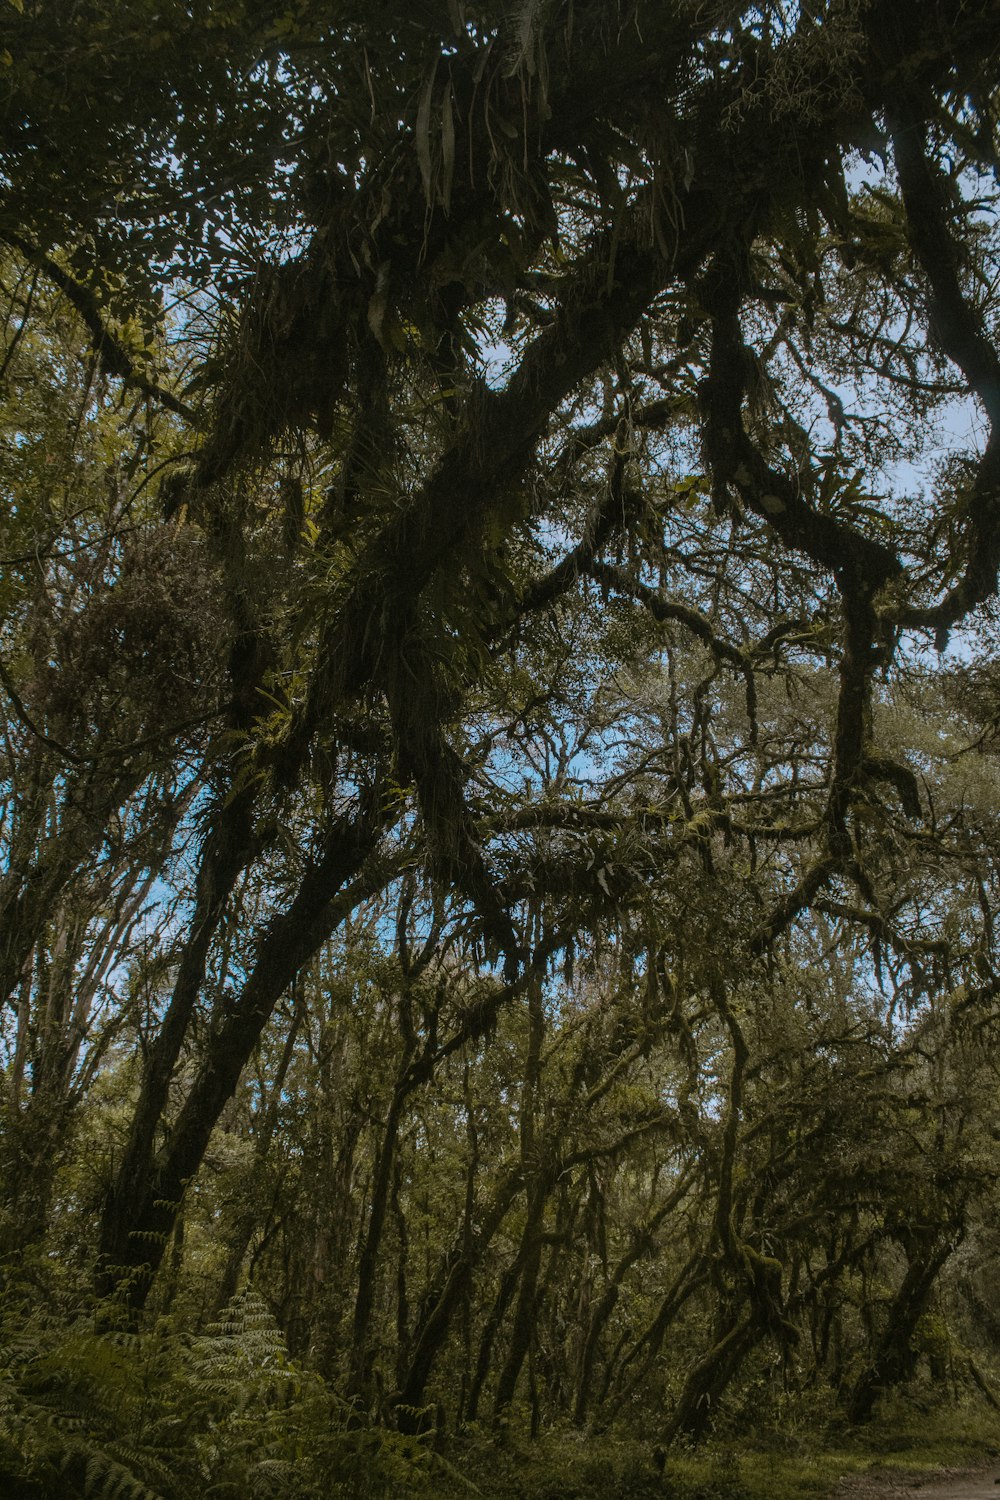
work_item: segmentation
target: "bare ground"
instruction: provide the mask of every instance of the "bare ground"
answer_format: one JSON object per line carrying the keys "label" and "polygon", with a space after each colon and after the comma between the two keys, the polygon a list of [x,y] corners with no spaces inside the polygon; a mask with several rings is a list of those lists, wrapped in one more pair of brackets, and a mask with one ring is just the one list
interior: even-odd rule
{"label": "bare ground", "polygon": [[1000,1460],[987,1467],[974,1470],[942,1470],[932,1475],[903,1469],[886,1471],[878,1475],[850,1476],[842,1480],[832,1500],[906,1500],[1000,1500]]}

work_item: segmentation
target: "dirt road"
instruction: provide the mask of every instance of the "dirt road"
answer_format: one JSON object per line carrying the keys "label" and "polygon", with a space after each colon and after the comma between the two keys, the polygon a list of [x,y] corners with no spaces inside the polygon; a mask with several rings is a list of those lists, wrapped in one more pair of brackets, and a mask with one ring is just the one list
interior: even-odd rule
{"label": "dirt road", "polygon": [[986,1473],[942,1482],[936,1481],[921,1485],[918,1489],[909,1491],[919,1500],[996,1500],[1000,1493],[1000,1481],[997,1477],[1000,1470],[994,1469]]}
{"label": "dirt road", "polygon": [[911,1500],[1000,1500],[1000,1461],[989,1469],[935,1476],[931,1478],[904,1472],[881,1476],[859,1476],[843,1481],[837,1493],[837,1500],[903,1500],[904,1496]]}

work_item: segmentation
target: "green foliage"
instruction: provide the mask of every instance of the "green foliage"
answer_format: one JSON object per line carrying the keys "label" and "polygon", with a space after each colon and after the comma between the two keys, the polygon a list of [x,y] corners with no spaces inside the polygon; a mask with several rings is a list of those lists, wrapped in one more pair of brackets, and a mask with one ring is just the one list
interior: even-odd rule
{"label": "green foliage", "polygon": [[[977,1403],[937,1404],[920,1408],[901,1400],[884,1414],[884,1424],[877,1432],[849,1438],[815,1408],[790,1439],[786,1428],[759,1423],[724,1441],[712,1442],[696,1451],[675,1450],[664,1456],[650,1444],[638,1444],[621,1433],[600,1435],[553,1433],[537,1444],[497,1443],[478,1438],[469,1440],[457,1450],[487,1500],[605,1500],[610,1494],[643,1500],[666,1496],[671,1500],[826,1500],[840,1492],[842,1478],[869,1474],[912,1487],[982,1465],[984,1454],[997,1452],[1000,1424]],[[440,1496],[455,1500],[461,1491],[444,1486]],[[797,1419],[788,1409],[780,1415]]]}
{"label": "green foliage", "polygon": [[59,1495],[317,1497],[479,1489],[550,1496],[659,1492],[718,1498],[809,1489],[809,1443],[898,1418],[894,1402],[998,1405],[989,1349],[1000,1334],[996,1177],[1000,876],[997,626],[1000,575],[1000,282],[996,0],[765,0],[755,5],[653,0],[385,0],[0,0],[0,1275],[9,1279],[1,1438],[10,1486]]}
{"label": "green foliage", "polygon": [[248,1291],[235,1300],[207,1333],[193,1339],[164,1327],[143,1335],[95,1331],[91,1317],[67,1327],[37,1314],[23,1321],[8,1318],[16,1331],[4,1346],[0,1410],[0,1475],[9,1493],[90,1500],[181,1500],[195,1492],[241,1500],[286,1496],[304,1500],[371,1500],[424,1492],[439,1463],[426,1441],[368,1427],[315,1375],[289,1361],[283,1339],[261,1300]]}

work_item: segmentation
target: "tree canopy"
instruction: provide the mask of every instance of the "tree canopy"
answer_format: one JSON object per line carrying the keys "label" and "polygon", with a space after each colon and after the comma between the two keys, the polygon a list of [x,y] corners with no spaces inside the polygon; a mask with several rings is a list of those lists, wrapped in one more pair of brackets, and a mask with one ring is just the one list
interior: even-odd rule
{"label": "tree canopy", "polygon": [[[0,0],[0,486],[2,490],[0,872],[0,1254],[13,1306],[27,1287],[113,1327],[197,1329],[255,1307],[299,1364],[299,1415],[346,1403],[339,1464],[362,1417],[384,1424],[386,1474],[417,1462],[404,1440],[428,1426],[623,1424],[644,1443],[696,1438],[768,1380],[833,1390],[851,1422],[961,1345],[974,1387],[996,1403],[973,1330],[1000,1327],[993,1291],[998,767],[1000,503],[997,9],[989,0],[773,0],[498,0],[377,6],[312,0]],[[56,1459],[27,1440],[66,1320],[13,1360],[9,1474],[38,1485]],[[114,1471],[93,1420],[103,1482],[166,1487],[146,1427]],[[292,1417],[274,1438],[284,1460],[301,1436]],[[333,1491],[292,1465],[303,1495]]]}

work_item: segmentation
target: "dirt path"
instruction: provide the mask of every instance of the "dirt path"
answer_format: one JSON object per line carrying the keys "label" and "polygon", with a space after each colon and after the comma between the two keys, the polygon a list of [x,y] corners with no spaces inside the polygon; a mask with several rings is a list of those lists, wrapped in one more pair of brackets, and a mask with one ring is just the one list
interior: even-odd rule
{"label": "dirt path", "polygon": [[902,1500],[905,1496],[912,1500],[1000,1500],[1000,1461],[987,1469],[940,1474],[932,1477],[905,1471],[877,1476],[858,1476],[845,1479],[836,1493],[836,1500]]}

